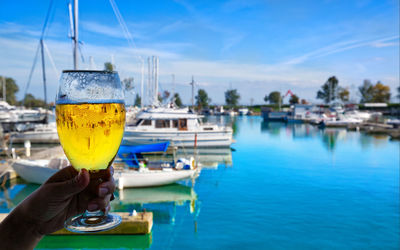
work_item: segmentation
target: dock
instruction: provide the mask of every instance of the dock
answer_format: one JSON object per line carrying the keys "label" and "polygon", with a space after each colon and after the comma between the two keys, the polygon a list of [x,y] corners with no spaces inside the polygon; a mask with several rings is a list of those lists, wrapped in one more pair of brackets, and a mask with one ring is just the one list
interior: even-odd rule
{"label": "dock", "polygon": [[[152,229],[153,223],[153,212],[140,212],[135,215],[131,215],[128,213],[115,213],[122,217],[122,222],[120,225],[113,229],[106,231],[90,234],[91,235],[145,235],[150,233]],[[70,232],[64,228],[51,234],[50,236],[73,235],[82,235],[82,234]],[[7,213],[0,213],[0,222],[9,214]]]}

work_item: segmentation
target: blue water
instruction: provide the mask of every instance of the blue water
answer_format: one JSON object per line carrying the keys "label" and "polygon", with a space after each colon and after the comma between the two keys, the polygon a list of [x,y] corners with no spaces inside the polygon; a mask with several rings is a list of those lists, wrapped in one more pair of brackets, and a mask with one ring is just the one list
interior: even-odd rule
{"label": "blue water", "polygon": [[[114,209],[120,211],[145,208],[149,211],[154,211],[154,224],[149,247],[153,249],[367,249],[400,249],[399,184],[399,141],[391,141],[386,136],[374,137],[357,132],[329,129],[323,130],[307,125],[287,125],[279,123],[264,123],[260,117],[238,117],[233,122],[236,142],[232,147],[232,165],[221,161],[216,168],[204,168],[192,189],[189,183],[155,190],[147,196],[163,195],[167,191],[184,198],[149,204],[138,204],[118,200],[114,201]],[[214,120],[225,122],[225,118],[210,118]],[[192,191],[192,201],[185,198]],[[151,190],[134,191],[139,193]],[[118,241],[114,245],[118,249]]]}

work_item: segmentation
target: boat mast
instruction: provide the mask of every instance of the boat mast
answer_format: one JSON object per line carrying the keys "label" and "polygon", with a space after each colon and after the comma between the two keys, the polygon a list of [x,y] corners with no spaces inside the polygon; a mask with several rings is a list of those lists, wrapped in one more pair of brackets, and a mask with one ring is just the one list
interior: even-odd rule
{"label": "boat mast", "polygon": [[74,22],[73,39],[74,43],[73,56],[74,66],[74,70],[77,70],[78,68],[78,45],[79,47],[78,40],[78,0],[74,0]]}
{"label": "boat mast", "polygon": [[192,100],[191,98],[192,102],[192,109],[194,112],[194,78],[192,75],[192,80],[190,84],[192,88]]}
{"label": "boat mast", "polygon": [[44,52],[43,39],[40,40],[41,54],[42,70],[43,83],[44,91],[44,95],[45,109],[47,106],[47,99],[46,82],[46,78],[45,63]]}

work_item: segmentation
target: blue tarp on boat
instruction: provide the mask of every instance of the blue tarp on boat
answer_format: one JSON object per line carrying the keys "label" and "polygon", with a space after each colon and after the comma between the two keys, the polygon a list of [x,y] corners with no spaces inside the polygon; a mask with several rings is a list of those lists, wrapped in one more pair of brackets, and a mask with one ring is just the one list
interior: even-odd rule
{"label": "blue tarp on boat", "polygon": [[166,152],[170,143],[168,140],[167,142],[151,144],[139,145],[133,146],[121,145],[117,154],[121,159],[131,167],[139,165],[138,156],[142,153],[162,152]]}

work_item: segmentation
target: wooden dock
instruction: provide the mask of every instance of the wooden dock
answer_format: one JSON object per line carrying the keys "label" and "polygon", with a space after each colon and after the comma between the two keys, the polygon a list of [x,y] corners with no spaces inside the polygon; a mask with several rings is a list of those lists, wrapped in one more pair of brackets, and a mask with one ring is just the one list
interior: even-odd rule
{"label": "wooden dock", "polygon": [[[129,213],[115,213],[122,217],[122,222],[120,225],[113,229],[106,231],[90,234],[93,235],[143,235],[148,234],[151,232],[153,224],[153,212],[140,212],[133,216],[130,216]],[[60,230],[51,234],[52,235],[82,235],[80,234],[71,232],[63,228]],[[0,213],[0,223],[8,214],[6,213]]]}

